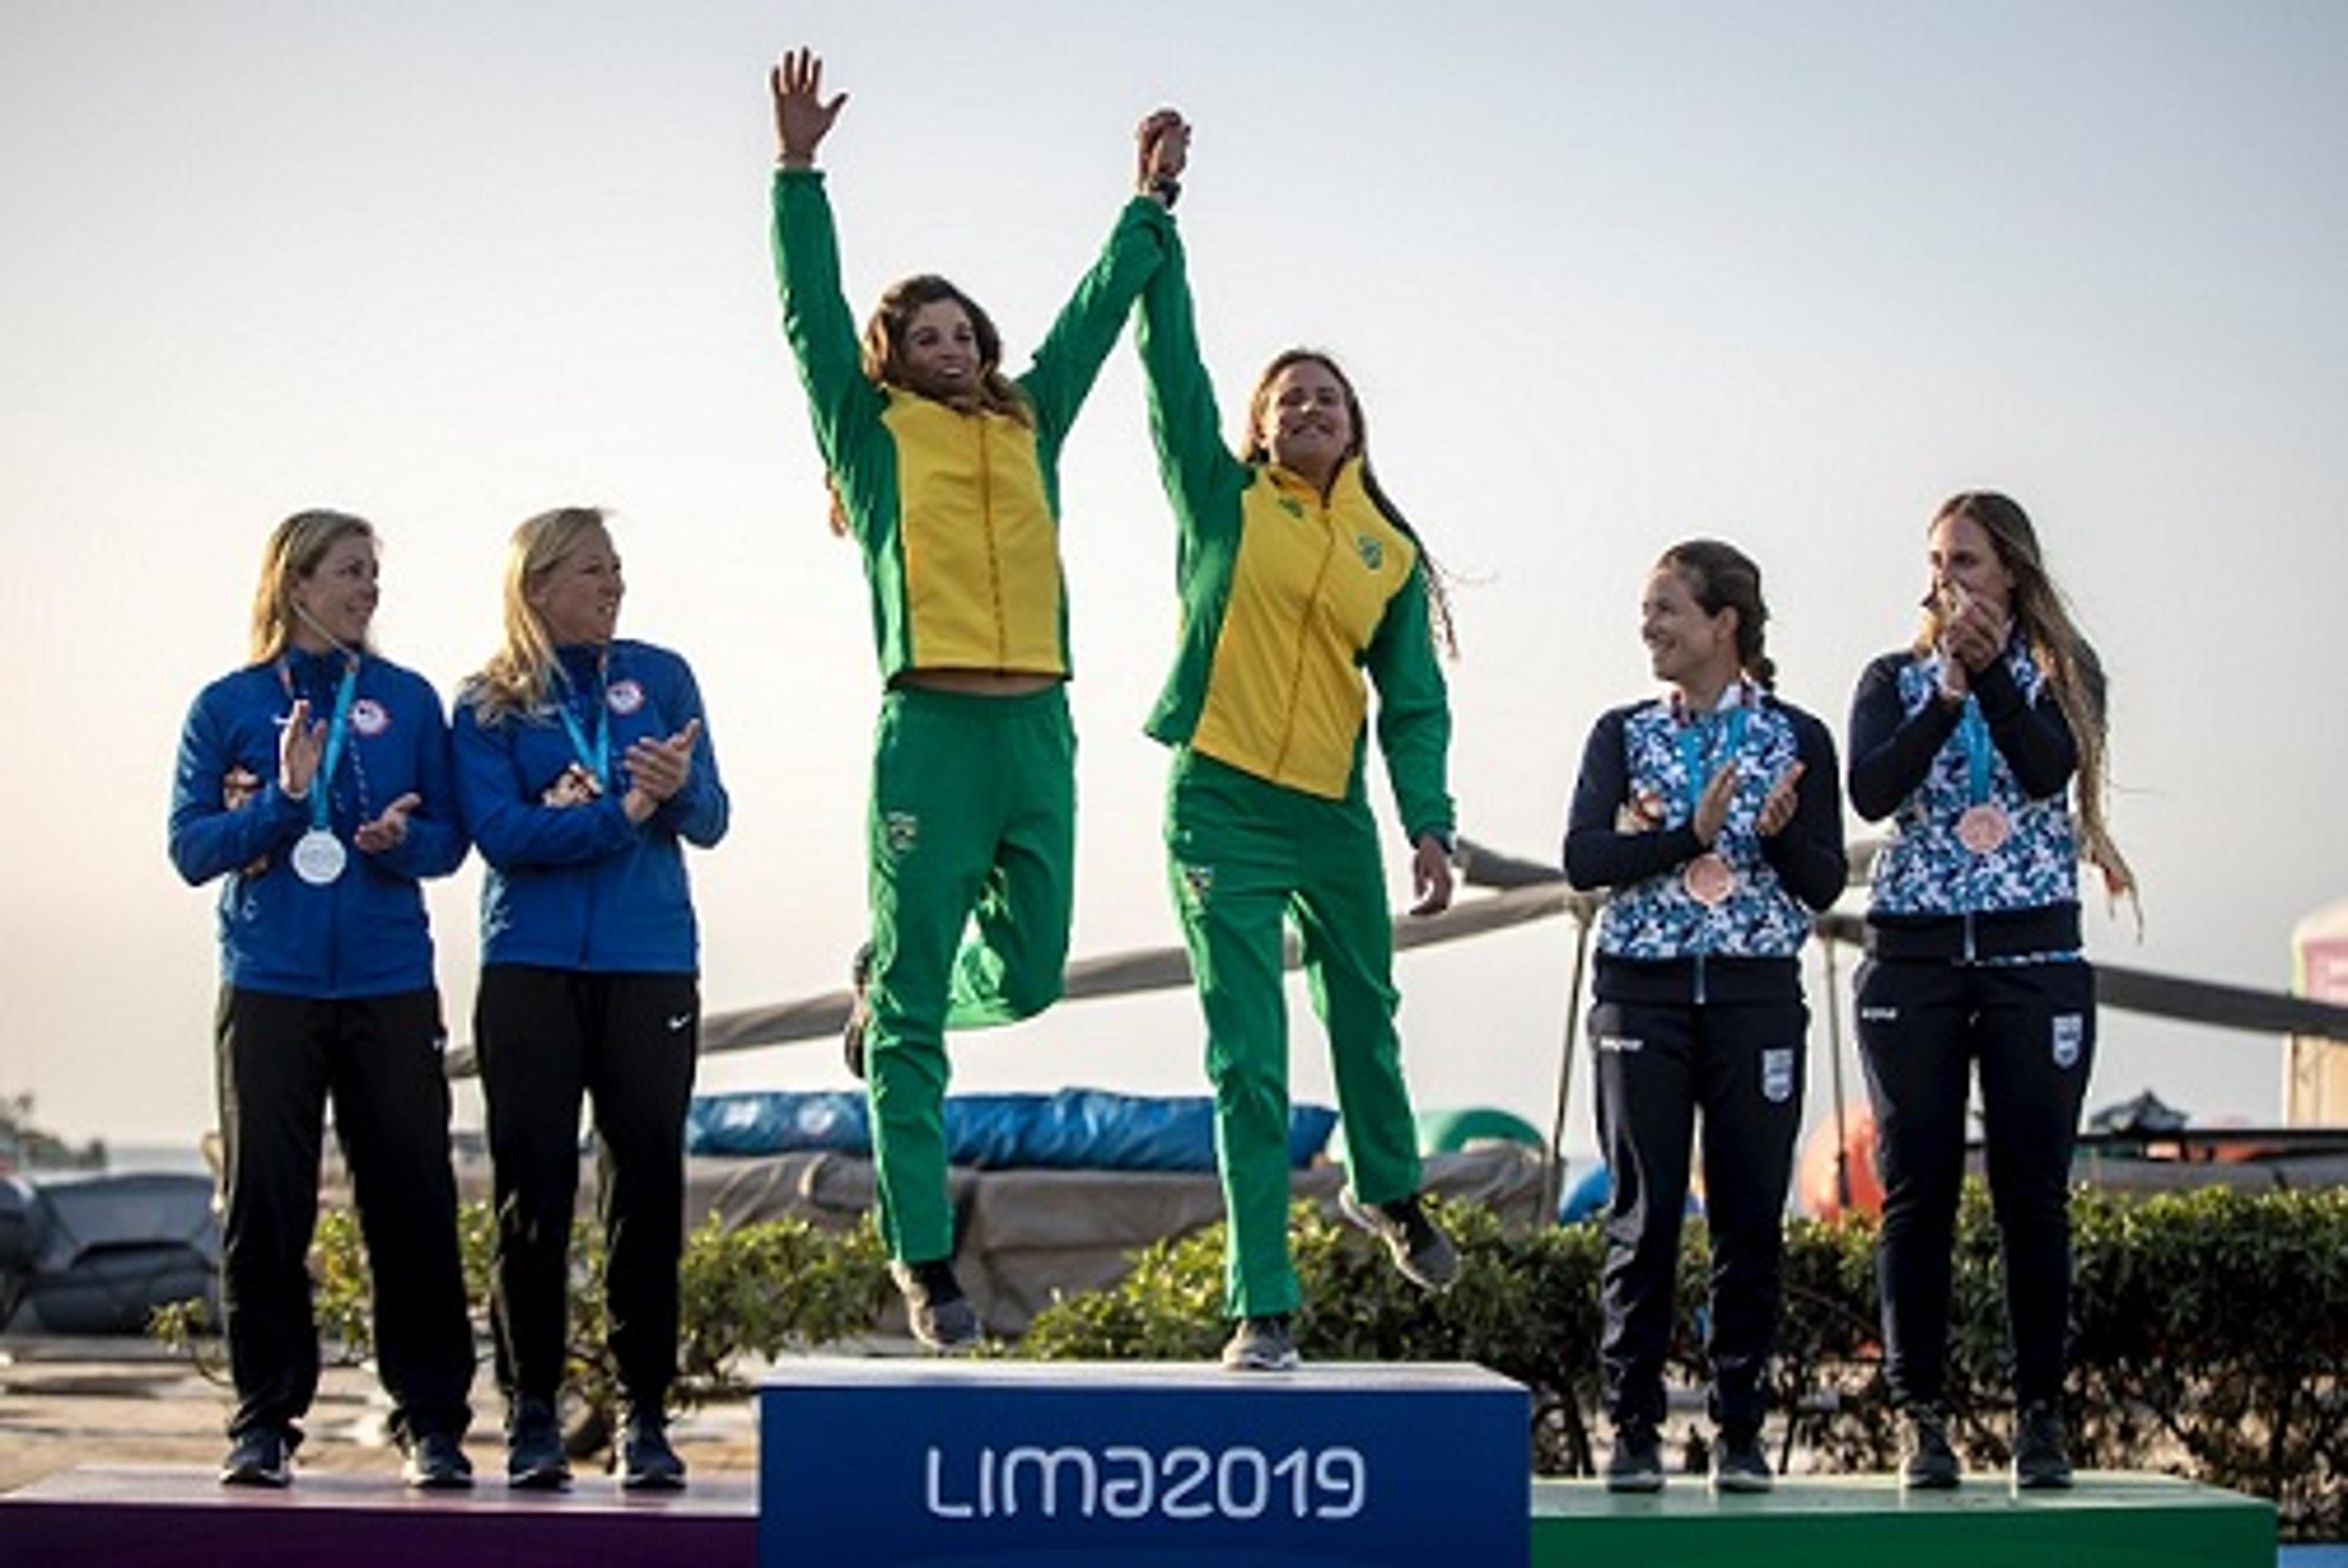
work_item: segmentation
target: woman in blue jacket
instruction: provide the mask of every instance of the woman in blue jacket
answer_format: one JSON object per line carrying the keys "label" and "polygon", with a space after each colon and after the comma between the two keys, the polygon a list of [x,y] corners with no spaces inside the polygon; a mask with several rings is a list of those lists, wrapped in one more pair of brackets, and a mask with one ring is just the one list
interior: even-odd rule
{"label": "woman in blue jacket", "polygon": [[474,1359],[458,1244],[439,1009],[421,880],[452,872],[466,853],[451,779],[448,727],[437,695],[422,678],[373,652],[367,636],[379,595],[376,535],[362,518],[314,509],[289,517],[269,538],[253,604],[250,661],[203,689],[190,710],[179,748],[170,822],[170,858],[191,886],[218,879],[221,985],[215,1030],[225,1205],[221,1289],[231,1368],[238,1397],[221,1478],[228,1484],[283,1487],[316,1383],[319,1358],[305,1263],[314,1225],[324,1112],[331,1102],[373,1270],[377,1356],[411,1486],[469,1486],[471,1470],[461,1450]]}
{"label": "woman in blue jacket", "polygon": [[1615,1446],[1605,1477],[1610,1491],[1653,1491],[1664,1482],[1658,1436],[1694,1125],[1700,1110],[1711,1255],[1711,1412],[1719,1428],[1712,1479],[1722,1491],[1767,1491],[1773,1481],[1760,1440],[1766,1369],[1779,1316],[1782,1216],[1800,1116],[1807,1015],[1798,960],[1813,916],[1842,892],[1846,875],[1834,749],[1823,723],[1776,696],[1759,568],[1732,545],[1696,539],[1668,549],[1649,576],[1642,603],[1642,635],[1666,694],[1608,712],[1591,733],[1570,811],[1564,865],[1574,886],[1612,889],[1600,925],[1591,1030],[1596,1055],[1601,1137],[1610,1175],[1601,1357]]}
{"label": "woman in blue jacket", "polygon": [[728,810],[691,669],[672,651],[613,635],[625,586],[602,511],[573,506],[523,522],[511,538],[504,590],[505,643],[462,691],[455,723],[458,792],[468,825],[489,867],[482,896],[482,974],[474,1014],[499,1209],[492,1317],[499,1381],[508,1401],[508,1481],[516,1487],[558,1489],[570,1481],[556,1409],[566,1364],[569,1253],[582,1097],[592,1100],[601,1171],[611,1341],[628,1408],[616,1457],[623,1487],[682,1487],[685,1470],[665,1437],[665,1396],[675,1373],[685,1122],[698,1049],[697,933],[682,846],[713,847],[727,830]]}

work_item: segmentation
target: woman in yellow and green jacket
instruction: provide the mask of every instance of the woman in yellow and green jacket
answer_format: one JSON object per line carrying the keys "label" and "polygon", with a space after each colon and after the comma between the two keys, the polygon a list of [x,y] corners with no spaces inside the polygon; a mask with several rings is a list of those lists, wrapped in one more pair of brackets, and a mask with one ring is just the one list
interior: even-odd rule
{"label": "woman in yellow and green jacket", "polygon": [[1376,732],[1414,863],[1417,915],[1449,905],[1454,808],[1445,783],[1450,716],[1435,641],[1444,616],[1420,542],[1377,485],[1364,453],[1364,415],[1350,383],[1324,354],[1292,349],[1268,367],[1251,397],[1245,449],[1235,456],[1220,440],[1214,395],[1200,354],[1179,241],[1143,292],[1138,332],[1163,480],[1180,528],[1178,576],[1183,621],[1175,667],[1148,727],[1175,752],[1166,825],[1170,878],[1205,1016],[1229,1231],[1224,1311],[1237,1325],[1221,1359],[1236,1370],[1282,1370],[1298,1363],[1288,1321],[1300,1298],[1288,1249],[1287,1046],[1281,954],[1284,917],[1298,925],[1313,1000],[1328,1031],[1351,1168],[1345,1213],[1385,1242],[1402,1273],[1428,1290],[1447,1287],[1458,1269],[1454,1245],[1423,1212],[1414,1117],[1399,1066],[1390,922],[1377,836],[1363,787],[1369,682],[1377,692]]}
{"label": "woman in yellow and green jacket", "polygon": [[976,1341],[982,1326],[954,1276],[942,1104],[949,1071],[943,1030],[1004,1023],[1039,1011],[1059,998],[1072,905],[1075,743],[1064,688],[1070,672],[1056,509],[1058,451],[1138,294],[1169,247],[1171,180],[1156,190],[1146,120],[1140,194],[1126,206],[1102,253],[1017,379],[1001,373],[1001,340],[983,310],[942,278],[917,275],[889,289],[860,340],[840,287],[837,236],[816,153],[846,97],[822,98],[820,60],[803,48],[785,55],[770,77],[778,147],[773,233],[786,334],[798,362],[835,497],[835,524],[863,551],[884,692],[868,815],[870,938],[856,962],[857,1014],[850,1025],[850,1061],[868,1075],[880,1222],[914,1333],[937,1348]]}

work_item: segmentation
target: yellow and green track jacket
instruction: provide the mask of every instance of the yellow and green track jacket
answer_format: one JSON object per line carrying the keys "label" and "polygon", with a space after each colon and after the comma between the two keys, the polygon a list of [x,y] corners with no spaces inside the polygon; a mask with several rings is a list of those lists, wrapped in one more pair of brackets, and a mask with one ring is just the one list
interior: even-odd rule
{"label": "yellow and green track jacket", "polygon": [[800,367],[819,443],[864,559],[883,682],[909,670],[963,669],[1065,676],[1069,673],[1065,588],[1058,548],[1057,458],[1066,436],[1142,287],[1161,262],[1173,231],[1166,210],[1143,197],[1128,202],[1102,251],[1016,382],[1034,415],[1033,429],[999,413],[962,413],[944,403],[868,381],[860,369],[859,332],[841,290],[835,225],[819,170],[778,169],[773,180],[774,246],[785,333]]}
{"label": "yellow and green track jacket", "polygon": [[1182,620],[1177,661],[1148,724],[1148,733],[1168,744],[1182,744],[1268,782],[1328,799],[1355,798],[1361,790],[1367,702],[1362,671],[1378,690],[1377,735],[1403,825],[1414,843],[1425,832],[1450,833],[1456,818],[1446,779],[1450,724],[1446,685],[1433,643],[1421,550],[1412,535],[1385,516],[1365,491],[1358,460],[1346,462],[1325,501],[1309,483],[1282,468],[1241,461],[1220,441],[1214,394],[1201,361],[1179,240],[1169,238],[1166,260],[1144,290],[1138,331],[1163,482],[1180,526],[1178,578]]}

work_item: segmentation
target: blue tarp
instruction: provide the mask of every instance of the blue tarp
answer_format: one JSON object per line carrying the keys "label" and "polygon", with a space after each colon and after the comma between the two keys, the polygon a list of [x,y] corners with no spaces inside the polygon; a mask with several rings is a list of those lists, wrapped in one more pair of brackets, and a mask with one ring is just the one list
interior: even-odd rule
{"label": "blue tarp", "polygon": [[[945,1102],[944,1121],[950,1163],[986,1169],[1023,1168],[1200,1172],[1215,1170],[1212,1102],[1209,1097],[1140,1097],[1083,1088],[1049,1093],[950,1095]],[[753,1155],[814,1149],[868,1155],[870,1145],[866,1096],[858,1091],[773,1091],[695,1096],[687,1113],[687,1150],[698,1155]],[[1304,1168],[1323,1150],[1337,1118],[1334,1109],[1300,1103],[1290,1110],[1291,1165]]]}

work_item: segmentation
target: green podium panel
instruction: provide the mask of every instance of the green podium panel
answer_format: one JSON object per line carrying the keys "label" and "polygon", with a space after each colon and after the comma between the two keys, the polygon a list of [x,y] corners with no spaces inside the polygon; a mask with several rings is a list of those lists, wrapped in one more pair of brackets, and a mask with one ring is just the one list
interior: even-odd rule
{"label": "green podium panel", "polygon": [[1536,1568],[1815,1568],[1837,1563],[1872,1563],[1920,1568],[2271,1568],[2277,1559],[2273,1506],[2261,1500],[2158,1474],[2083,1472],[2072,1491],[2016,1494],[2000,1473],[1972,1476],[1956,1491],[1904,1493],[1893,1475],[1782,1477],[1775,1491],[1758,1496],[1715,1495],[1701,1477],[1673,1477],[1663,1492],[1643,1496],[1612,1496],[1597,1481],[1534,1481],[1531,1560]]}

